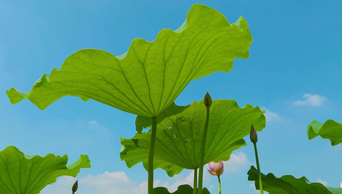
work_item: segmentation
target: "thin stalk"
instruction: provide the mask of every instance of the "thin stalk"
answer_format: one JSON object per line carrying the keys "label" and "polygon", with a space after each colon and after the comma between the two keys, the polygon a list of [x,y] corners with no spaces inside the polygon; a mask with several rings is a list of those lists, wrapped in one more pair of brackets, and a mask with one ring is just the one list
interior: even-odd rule
{"label": "thin stalk", "polygon": [[221,194],[221,184],[220,175],[218,175],[219,189],[219,194]]}
{"label": "thin stalk", "polygon": [[197,194],[197,180],[198,182],[197,177],[197,172],[198,168],[194,169],[194,187],[193,194]]}
{"label": "thin stalk", "polygon": [[255,154],[256,158],[257,168],[258,170],[259,184],[260,193],[263,194],[263,190],[262,181],[260,168],[258,155],[256,143],[253,143],[254,145]]}
{"label": "thin stalk", "polygon": [[203,135],[201,147],[200,163],[199,174],[199,182],[198,184],[199,194],[202,194],[203,188],[203,170],[204,162],[205,150],[206,140],[208,128],[210,112],[210,106],[208,107],[207,105],[207,112],[205,124]]}
{"label": "thin stalk", "polygon": [[150,149],[148,161],[148,194],[153,194],[153,162],[154,156],[155,144],[157,128],[157,117],[152,117],[152,123],[151,134]]}

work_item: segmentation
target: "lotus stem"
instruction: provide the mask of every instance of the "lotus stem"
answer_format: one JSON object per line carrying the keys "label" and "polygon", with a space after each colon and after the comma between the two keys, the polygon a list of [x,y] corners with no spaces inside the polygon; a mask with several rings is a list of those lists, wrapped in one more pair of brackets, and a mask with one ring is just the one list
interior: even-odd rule
{"label": "lotus stem", "polygon": [[263,190],[262,181],[261,172],[259,162],[258,154],[257,149],[256,142],[253,142],[255,152],[256,160],[257,168],[258,170],[259,184],[260,193],[263,194]]}
{"label": "lotus stem", "polygon": [[205,124],[203,135],[201,147],[200,161],[199,176],[199,182],[198,184],[199,194],[202,194],[203,190],[203,170],[204,162],[205,150],[206,140],[208,128],[210,113],[210,106],[206,106],[207,110],[207,112]]}
{"label": "lotus stem", "polygon": [[219,194],[221,194],[221,184],[220,175],[216,176],[218,177],[219,189]]}
{"label": "lotus stem", "polygon": [[148,163],[148,194],[153,194],[153,170],[154,172],[153,166],[154,152],[155,148],[155,144],[157,128],[157,117],[152,117],[152,123],[151,134],[150,149]]}
{"label": "lotus stem", "polygon": [[197,177],[198,170],[197,172],[198,168],[197,168],[195,169],[194,170],[194,185],[193,194],[197,194],[197,180],[198,182]]}

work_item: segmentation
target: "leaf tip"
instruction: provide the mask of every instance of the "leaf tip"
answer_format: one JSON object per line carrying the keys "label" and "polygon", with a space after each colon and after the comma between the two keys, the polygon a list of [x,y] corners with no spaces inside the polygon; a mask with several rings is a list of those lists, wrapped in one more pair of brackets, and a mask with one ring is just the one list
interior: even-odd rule
{"label": "leaf tip", "polygon": [[6,90],[6,94],[9,98],[12,105],[13,105],[25,99],[26,99],[26,98],[28,94],[28,92],[23,92],[19,91],[14,88],[10,88],[12,89]]}

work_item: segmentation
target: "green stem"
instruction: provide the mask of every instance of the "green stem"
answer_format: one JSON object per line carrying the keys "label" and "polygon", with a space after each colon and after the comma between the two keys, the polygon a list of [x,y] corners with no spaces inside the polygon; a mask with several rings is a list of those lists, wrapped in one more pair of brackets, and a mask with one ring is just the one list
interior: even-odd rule
{"label": "green stem", "polygon": [[221,194],[221,184],[220,175],[218,175],[219,189],[219,194]]}
{"label": "green stem", "polygon": [[199,176],[199,182],[198,184],[199,194],[202,194],[203,188],[203,170],[204,162],[205,150],[206,140],[208,128],[210,112],[210,107],[205,107],[207,108],[207,112],[205,124],[203,135],[201,147],[200,161]]}
{"label": "green stem", "polygon": [[148,194],[153,194],[153,162],[154,156],[155,144],[157,128],[157,117],[152,117],[152,123],[151,134],[150,149],[148,161]]}
{"label": "green stem", "polygon": [[197,169],[198,171],[197,167],[195,170],[194,168],[194,187],[193,194],[197,194],[197,180],[198,182],[197,177],[197,171],[198,173]]}
{"label": "green stem", "polygon": [[263,190],[262,181],[260,168],[258,155],[256,143],[253,143],[254,145],[255,154],[256,158],[257,168],[258,170],[259,184],[260,193],[263,194]]}

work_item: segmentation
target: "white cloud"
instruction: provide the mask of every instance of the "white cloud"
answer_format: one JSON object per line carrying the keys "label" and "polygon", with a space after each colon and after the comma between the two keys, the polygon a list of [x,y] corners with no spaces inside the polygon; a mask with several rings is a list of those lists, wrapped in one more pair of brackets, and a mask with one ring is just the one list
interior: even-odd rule
{"label": "white cloud", "polygon": [[108,194],[115,193],[127,193],[131,192],[136,193],[143,193],[142,190],[145,185],[135,185],[123,171],[118,171],[120,172],[105,172],[104,174],[96,175],[97,176],[90,175],[84,178],[80,179],[79,184],[80,185],[84,185],[84,186],[92,188],[92,190],[96,191],[96,193]]}
{"label": "white cloud", "polygon": [[[78,189],[77,193],[98,194],[98,193],[105,194],[129,193],[140,194],[146,194],[147,188],[147,181],[143,181],[141,184],[136,184],[128,177],[126,173],[122,171],[116,172],[104,172],[103,174],[95,175],[90,175],[86,177],[79,179],[78,184],[79,189]],[[41,194],[50,194],[71,193],[71,188],[76,180],[76,178],[66,176],[61,178],[55,183],[44,188],[41,192]],[[154,187],[166,187],[171,192],[175,192],[180,185],[186,184],[193,185],[193,179],[194,175],[193,170],[188,176],[184,177],[180,175],[176,175],[172,180],[176,180],[174,183],[170,184],[167,182],[163,182],[157,178],[154,182]]]}
{"label": "white cloud", "polygon": [[97,121],[95,120],[91,120],[93,121],[88,121],[88,124],[93,125],[97,124]]}
{"label": "white cloud", "polygon": [[314,181],[322,184],[325,186],[327,186],[327,182],[321,179],[316,179],[318,180]]}
{"label": "white cloud", "polygon": [[261,109],[265,111],[265,112],[264,114],[266,118],[266,122],[269,122],[277,120],[281,120],[280,115],[279,117],[278,113],[270,111],[269,109],[264,107],[260,107]]}
{"label": "white cloud", "polygon": [[[162,183],[160,180],[156,180],[154,183],[154,187],[158,187],[162,186],[163,187],[168,188],[169,192],[175,192],[181,184],[182,185],[187,184],[191,186],[193,186],[194,172],[195,171],[191,171],[189,175],[185,177],[184,177],[180,175],[176,175],[173,179],[177,180],[172,184],[171,185],[167,182]],[[204,173],[204,177],[205,179],[205,175]],[[146,183],[147,185],[147,182]]]}
{"label": "white cloud", "polygon": [[[95,175],[89,175],[78,180],[78,189],[77,193],[98,194],[98,193],[105,194],[130,193],[139,194],[146,194],[147,188],[147,181],[144,181],[139,184],[134,183],[127,175],[124,171],[118,171],[116,172],[104,172],[103,174]],[[194,171],[191,171],[187,176],[181,175],[176,175],[170,180],[173,182],[166,181],[162,181],[157,178],[154,182],[154,187],[165,187],[171,192],[175,192],[180,185],[187,184],[193,186]],[[58,179],[56,183],[49,185],[41,191],[41,194],[50,194],[71,193],[71,188],[76,180],[76,178],[65,176]],[[247,158],[246,154],[241,152],[236,154],[232,154],[230,160],[224,163],[225,172],[236,172],[240,170],[245,169],[250,163]],[[208,173],[204,173],[204,182],[209,183],[210,178],[208,177]],[[205,165],[204,170],[208,169],[208,165]],[[209,189],[214,186],[209,185]]]}
{"label": "white cloud", "polygon": [[309,94],[307,93],[303,95],[304,100],[298,100],[293,102],[293,105],[298,106],[312,106],[317,107],[322,106],[323,102],[327,100],[327,98],[326,97],[315,94],[316,95]]}
{"label": "white cloud", "polygon": [[250,162],[247,158],[247,155],[242,152],[240,152],[236,154],[232,153],[229,160],[224,162],[224,172],[237,172],[244,169],[249,167]]}
{"label": "white cloud", "polygon": [[[147,187],[147,183],[144,182],[139,185],[137,185],[131,181],[125,172],[120,171],[118,172],[105,172],[104,174],[94,175],[90,175],[86,177],[79,179],[78,184],[78,193],[97,194],[99,193],[104,194],[129,193],[143,194],[146,193]],[[41,192],[41,194],[54,194],[67,193],[71,193],[71,188],[76,179],[68,176],[64,176],[55,183],[44,188]]]}
{"label": "white cloud", "polygon": [[43,189],[40,193],[41,194],[56,194],[67,193],[71,193],[71,189],[76,180],[76,178],[68,176],[63,176],[65,177],[58,178],[56,183],[49,185]]}
{"label": "white cloud", "polygon": [[212,185],[211,183],[208,189],[208,190],[212,190],[214,187],[213,183]]}

